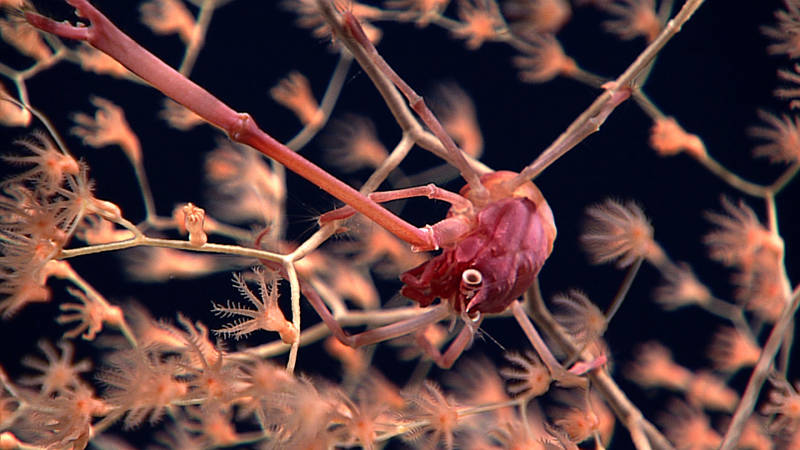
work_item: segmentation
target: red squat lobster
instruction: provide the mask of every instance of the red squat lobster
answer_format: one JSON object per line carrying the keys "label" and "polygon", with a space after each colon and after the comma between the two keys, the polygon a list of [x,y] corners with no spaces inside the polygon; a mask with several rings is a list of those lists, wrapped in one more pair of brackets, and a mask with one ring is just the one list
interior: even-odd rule
{"label": "red squat lobster", "polygon": [[[407,242],[417,251],[443,249],[439,255],[402,275],[402,294],[427,308],[439,297],[441,302],[415,317],[354,335],[345,333],[318,295],[303,282],[300,288],[332,331],[344,344],[357,347],[415,332],[422,348],[442,367],[449,367],[470,344],[484,314],[496,314],[510,308],[554,377],[566,374],[536,332],[517,300],[533,282],[552,250],[556,232],[552,212],[540,191],[530,180],[556,159],[598,128],[615,107],[629,97],[630,89],[612,86],[533,163],[519,174],[503,171],[478,174],[416,93],[394,72],[377,52],[352,14],[346,11],[340,15],[325,1],[317,2],[335,34],[355,56],[371,77],[388,79],[404,94],[413,108],[444,146],[446,159],[459,169],[467,184],[458,195],[432,185],[363,195],[277,141],[259,128],[247,113],[238,113],[147,51],[120,30],[86,0],[66,0],[89,25],[76,26],[48,18],[31,11],[23,13],[30,24],[42,30],[66,38],[85,41],[115,59],[163,93],[226,132],[232,140],[246,144],[275,159],[348,205],[323,215],[320,223],[348,217],[358,211]],[[431,226],[417,228],[389,212],[377,203],[416,196],[425,196],[449,202],[452,206],[445,219]],[[418,332],[429,325],[455,315],[463,319],[465,326],[443,355]]]}

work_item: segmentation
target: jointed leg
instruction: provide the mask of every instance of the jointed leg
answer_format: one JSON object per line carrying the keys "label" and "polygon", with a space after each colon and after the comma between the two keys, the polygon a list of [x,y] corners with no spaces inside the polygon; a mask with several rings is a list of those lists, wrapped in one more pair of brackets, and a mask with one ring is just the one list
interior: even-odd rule
{"label": "jointed leg", "polygon": [[515,318],[533,346],[540,358],[547,368],[553,379],[563,386],[567,387],[576,386],[585,386],[587,383],[586,379],[571,373],[564,368],[558,361],[549,349],[531,322],[519,301],[514,301],[510,307]]}
{"label": "jointed leg", "polygon": [[248,114],[237,112],[146,50],[119,29],[87,0],[67,0],[77,11],[79,16],[89,20],[89,26],[77,26],[56,21],[31,11],[24,12],[26,20],[35,27],[64,38],[84,41],[113,58],[163,93],[227,133],[232,140],[248,145],[277,160],[294,172],[304,177],[335,197],[351,206],[419,250],[426,250],[438,248],[431,230],[418,228],[406,222],[282,144],[263,131]]}
{"label": "jointed leg", "polygon": [[[427,184],[429,185],[386,191],[375,192],[368,194],[369,198],[378,203],[383,203],[391,201],[416,197],[425,197],[444,201],[449,203],[459,210],[467,211],[472,208],[472,204],[465,198],[459,195],[441,188],[433,184]],[[325,213],[319,217],[318,222],[323,225],[332,221],[344,219],[351,217],[357,212],[352,206],[345,206]]]}
{"label": "jointed leg", "polygon": [[469,348],[474,338],[474,336],[482,321],[482,317],[473,323],[466,323],[455,338],[449,345],[444,355],[429,341],[422,331],[415,334],[415,339],[417,343],[422,349],[440,368],[449,369],[465,350]]}
{"label": "jointed leg", "polygon": [[[376,192],[369,194],[370,199],[379,203],[395,200],[422,196],[447,202],[453,205],[453,211],[463,212],[464,216],[471,217],[472,203],[464,197],[430,184],[429,185],[390,191]],[[470,224],[462,219],[461,216],[458,215],[446,218],[434,224],[426,227],[435,245],[434,251],[457,241],[460,237],[470,230]],[[319,217],[318,222],[323,225],[334,220],[346,219],[357,212],[352,206],[345,206],[323,214]],[[413,245],[411,250],[424,250]]]}
{"label": "jointed leg", "polygon": [[449,304],[444,303],[431,307],[418,315],[392,324],[383,326],[352,335],[346,333],[330,312],[318,294],[306,283],[301,282],[301,290],[313,307],[336,338],[346,345],[355,348],[388,340],[397,337],[410,334],[416,331],[421,330],[431,324],[436,323],[452,315]]}
{"label": "jointed leg", "polygon": [[409,104],[440,142],[445,149],[449,162],[457,168],[470,186],[476,196],[489,195],[480,181],[478,172],[471,166],[450,136],[446,132],[444,128],[425,103],[423,98],[419,95],[398,75],[380,55],[367,37],[357,19],[351,12],[347,11],[337,14],[330,2],[323,0],[317,0],[317,4],[336,35],[353,54],[363,66],[369,65],[379,71],[397,87],[407,99]]}

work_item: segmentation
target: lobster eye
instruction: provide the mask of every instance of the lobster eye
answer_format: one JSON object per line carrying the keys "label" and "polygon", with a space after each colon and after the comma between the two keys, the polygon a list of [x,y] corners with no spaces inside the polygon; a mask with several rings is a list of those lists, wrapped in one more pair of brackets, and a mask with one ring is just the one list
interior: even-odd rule
{"label": "lobster eye", "polygon": [[476,288],[480,286],[482,282],[483,278],[481,272],[475,269],[466,269],[462,274],[462,282],[465,287]]}

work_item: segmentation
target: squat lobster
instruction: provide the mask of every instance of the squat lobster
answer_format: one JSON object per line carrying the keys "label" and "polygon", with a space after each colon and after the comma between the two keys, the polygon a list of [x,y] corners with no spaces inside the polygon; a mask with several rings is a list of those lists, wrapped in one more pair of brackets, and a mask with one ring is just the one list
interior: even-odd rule
{"label": "squat lobster", "polygon": [[[455,240],[444,247],[442,253],[401,275],[401,281],[405,284],[400,294],[418,302],[422,307],[430,306],[438,297],[443,302],[417,317],[351,336],[344,332],[316,293],[308,288],[304,292],[320,315],[337,337],[345,344],[356,347],[423,330],[428,325],[453,315],[462,316],[465,326],[443,356],[427,341],[422,333],[417,334],[418,341],[439,366],[449,368],[469,344],[484,315],[503,312],[532,285],[539,271],[552,251],[556,233],[552,212],[538,189],[533,183],[527,182],[512,190],[506,185],[518,175],[508,171],[486,173],[479,181],[489,195],[475,196],[470,184],[462,188],[459,202],[452,198],[453,204],[445,220],[433,226],[447,226],[450,230],[464,229]],[[419,192],[419,187],[406,190],[374,194],[380,201]],[[353,210],[348,211],[336,210],[321,218],[324,222],[334,216],[340,218]],[[433,185],[425,188],[436,198],[444,197]]]}
{"label": "squat lobster", "polygon": [[483,313],[501,313],[531,285],[543,264],[552,251],[556,230],[552,213],[549,206],[533,183],[529,182],[510,192],[503,183],[516,176],[514,172],[502,171],[489,173],[480,179],[490,194],[488,201],[480,202],[470,196],[471,190],[468,184],[460,193],[471,202],[474,208],[467,213],[452,210],[448,215],[473,224],[470,232],[461,236],[459,242],[439,255],[402,275],[401,279],[405,285],[401,292],[405,296],[419,302],[421,306],[428,306],[438,297],[449,302],[455,312],[472,316]]}
{"label": "squat lobster", "polygon": [[[148,52],[121,31],[86,0],[65,0],[90,22],[88,27],[57,22],[33,12],[25,12],[26,19],[37,28],[65,38],[83,40],[112,57],[165,94],[227,133],[231,139],[248,145],[275,159],[348,205],[321,217],[322,222],[338,219],[360,212],[408,243],[416,250],[443,250],[441,254],[402,275],[402,294],[427,307],[439,297],[443,302],[410,319],[351,336],[345,333],[316,293],[302,282],[301,289],[325,322],[342,342],[352,346],[361,346],[419,331],[447,317],[460,316],[466,325],[443,356],[427,342],[420,342],[441,367],[449,367],[469,344],[484,315],[502,312],[510,307],[554,376],[560,367],[533,329],[516,299],[530,286],[552,250],[556,232],[551,210],[541,193],[530,180],[556,159],[598,128],[615,107],[628,98],[630,91],[620,83],[613,85],[537,160],[519,174],[511,172],[491,172],[481,176],[469,163],[419,97],[383,60],[366,37],[352,13],[344,12],[339,16],[327,2],[320,1],[319,5],[334,31],[361,63],[374,69],[366,71],[372,76],[388,78],[408,99],[410,104],[443,145],[446,157],[461,173],[468,183],[458,195],[432,185],[404,190],[363,195],[280,143],[259,128],[248,114],[238,113]],[[446,218],[430,227],[418,228],[395,216],[377,203],[422,195],[450,202],[452,206]]]}

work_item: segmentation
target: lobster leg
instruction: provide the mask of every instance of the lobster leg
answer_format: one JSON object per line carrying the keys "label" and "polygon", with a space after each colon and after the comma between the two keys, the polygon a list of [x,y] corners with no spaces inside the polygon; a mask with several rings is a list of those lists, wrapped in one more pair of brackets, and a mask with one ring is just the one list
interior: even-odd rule
{"label": "lobster leg", "polygon": [[429,357],[442,369],[449,369],[465,350],[469,348],[474,338],[474,336],[482,321],[482,317],[475,322],[465,323],[465,325],[460,331],[456,337],[449,345],[443,355],[428,339],[423,333],[416,333],[415,338],[416,342]]}
{"label": "lobster leg", "polygon": [[[368,194],[369,198],[378,203],[384,203],[390,201],[418,197],[426,197],[432,199],[440,200],[449,203],[458,210],[466,212],[472,208],[471,202],[462,196],[441,188],[433,184],[428,185],[387,191],[375,192]],[[320,216],[318,220],[320,225],[324,225],[332,221],[349,218],[358,212],[352,207],[348,205],[325,213]]]}
{"label": "lobster leg", "polygon": [[[366,35],[357,18],[349,11],[344,11],[340,14],[336,12],[331,3],[323,0],[317,0],[317,5],[336,35],[365,69],[372,68],[378,71],[395,85],[398,90],[406,97],[409,105],[417,114],[441,143],[446,152],[448,161],[459,170],[462,176],[474,191],[476,196],[482,198],[488,198],[488,192],[481,183],[479,173],[473,168],[439,121],[426,105],[423,97],[419,95],[396,73],[383,58]],[[367,74],[372,78],[372,74],[367,69]]]}
{"label": "lobster leg", "polygon": [[586,387],[587,380],[566,370],[558,361],[549,349],[531,322],[518,300],[511,304],[512,313],[550,373],[551,377],[562,386],[567,387],[573,387],[575,386]]}
{"label": "lobster leg", "polygon": [[84,41],[115,59],[155,88],[212,124],[226,132],[232,140],[248,145],[281,163],[294,172],[304,177],[338,199],[348,204],[420,251],[439,248],[429,229],[415,227],[396,216],[375,202],[341,181],[271,137],[258,126],[249,114],[237,112],[207,91],[187,78],[146,50],[119,29],[87,0],[67,0],[81,16],[89,20],[89,26],[77,26],[56,21],[31,11],[24,12],[25,19],[32,25],[41,30],[64,38]]}
{"label": "lobster leg", "polygon": [[305,283],[301,283],[301,290],[315,310],[337,339],[347,346],[355,348],[384,341],[415,332],[423,329],[429,325],[440,321],[452,315],[449,304],[443,303],[428,309],[416,316],[391,324],[368,330],[357,334],[351,335],[346,332],[330,312],[324,302],[316,292]]}

